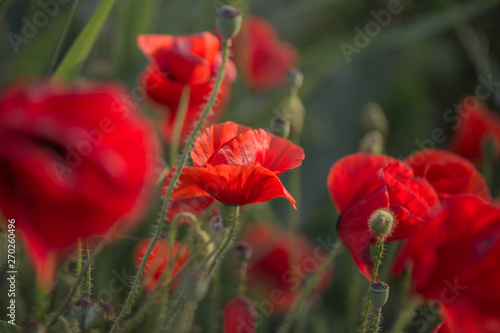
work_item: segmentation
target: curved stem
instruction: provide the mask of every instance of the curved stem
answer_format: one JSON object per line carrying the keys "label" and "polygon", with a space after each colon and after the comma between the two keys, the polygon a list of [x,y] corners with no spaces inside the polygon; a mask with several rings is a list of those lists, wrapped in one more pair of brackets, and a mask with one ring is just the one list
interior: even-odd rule
{"label": "curved stem", "polygon": [[177,166],[177,162],[180,142],[181,142],[182,130],[185,120],[189,104],[190,92],[190,85],[185,85],[183,89],[178,107],[175,118],[174,126],[172,134],[172,139],[170,147],[170,161],[171,167]]}
{"label": "curved stem", "polygon": [[283,322],[278,329],[276,333],[287,333],[290,329],[296,317],[301,306],[317,284],[319,279],[324,272],[331,264],[335,259],[340,251],[342,247],[342,242],[338,241],[329,257],[327,259],[322,265],[311,277],[308,281],[301,293],[298,300],[294,305],[293,309],[288,313]]}
{"label": "curved stem", "polygon": [[164,220],[170,199],[182,171],[187,162],[188,156],[194,144],[194,142],[205,120],[212,108],[215,102],[221,86],[224,76],[226,65],[229,55],[229,48],[231,43],[223,43],[222,52],[222,62],[217,75],[216,81],[209,100],[202,113],[196,125],[187,142],[183,151],[180,163],[173,176],[163,200],[159,216],[157,222],[157,227],[153,235],[152,239],[139,267],[138,271],[135,276],[133,283],[126,300],[109,333],[118,332],[119,327],[125,316],[134,303],[134,299],[138,292],[141,278],[152,251],[161,234],[165,224]]}
{"label": "curved stem", "polygon": [[208,270],[208,275],[211,276],[214,270],[218,265],[221,261],[224,255],[227,251],[229,246],[234,240],[236,236],[236,231],[238,223],[239,214],[240,206],[233,206],[232,214],[232,219],[231,224],[221,245],[218,249],[212,262]]}
{"label": "curved stem", "polygon": [[[379,239],[378,243],[379,247],[377,257],[372,275],[372,277],[370,285],[374,283],[378,274],[378,272],[383,254],[384,250],[384,243],[383,239]],[[362,324],[361,329],[361,333],[365,333],[366,331],[370,309],[370,304],[371,298],[370,293],[370,289],[368,289],[368,294],[367,301],[365,307]]]}

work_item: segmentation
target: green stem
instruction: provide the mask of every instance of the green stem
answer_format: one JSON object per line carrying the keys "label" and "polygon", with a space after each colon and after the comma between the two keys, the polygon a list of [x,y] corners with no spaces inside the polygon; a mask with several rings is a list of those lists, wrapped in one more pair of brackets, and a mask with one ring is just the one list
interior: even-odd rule
{"label": "green stem", "polygon": [[108,241],[108,240],[113,233],[113,228],[107,233],[104,239],[100,242],[93,252],[88,261],[83,264],[81,270],[66,297],[60,305],[54,314],[50,316],[46,326],[45,330],[48,331],[49,327],[53,325],[66,308],[67,304],[68,304],[75,294],[83,277],[85,271],[87,270],[90,263],[94,261],[97,256],[104,248]]}
{"label": "green stem", "polygon": [[[82,271],[82,264],[83,258],[82,260],[83,255],[82,248],[82,241],[80,238],[77,242],[76,264],[75,275],[77,277],[78,277]],[[81,296],[81,288],[77,288],[74,295],[73,302],[75,302],[79,300]],[[79,325],[77,320],[75,316],[73,323],[73,331],[77,331]]]}
{"label": "green stem", "polygon": [[189,104],[190,92],[190,85],[185,85],[183,89],[178,107],[176,113],[170,148],[170,161],[171,167],[177,166],[177,162],[180,142],[181,142],[182,130],[185,120]]}
{"label": "green stem", "polygon": [[322,265],[311,277],[307,282],[299,297],[298,301],[294,305],[292,309],[285,318],[283,322],[278,329],[276,333],[288,333],[296,317],[301,306],[317,284],[320,277],[333,262],[342,248],[342,242],[338,241],[329,257],[327,259]]}
{"label": "green stem", "polygon": [[221,320],[221,309],[222,305],[221,296],[221,283],[220,272],[216,271],[212,279],[212,285],[210,298],[210,309],[211,313],[208,328],[208,333],[215,333],[219,331],[219,327]]}
{"label": "green stem", "polygon": [[230,245],[234,240],[236,236],[236,232],[238,224],[239,213],[240,207],[238,206],[233,206],[231,214],[232,218],[231,224],[229,228],[226,232],[226,236],[221,245],[218,249],[212,262],[208,270],[208,275],[210,276],[221,261],[224,255],[227,251]]}
{"label": "green stem", "polygon": [[189,154],[194,144],[194,142],[206,118],[214,105],[222,83],[229,54],[229,49],[231,42],[223,43],[222,52],[222,62],[210,98],[186,144],[182,154],[180,163],[174,174],[165,194],[157,222],[157,227],[153,235],[152,239],[136,274],[130,291],[125,302],[109,333],[114,333],[119,331],[119,327],[125,316],[133,305],[135,296],[138,294],[141,278],[152,251],[161,234],[165,224],[164,220],[170,199],[182,171],[182,168],[186,165]]}
{"label": "green stem", "polygon": [[248,262],[247,261],[243,261],[241,264],[240,270],[239,272],[238,291],[238,297],[240,297],[244,296],[246,287],[246,279],[248,266]]}
{"label": "green stem", "polygon": [[[378,243],[379,247],[374,269],[372,275],[372,277],[370,285],[374,283],[378,274],[378,272],[383,254],[384,250],[384,243],[383,239],[379,239]],[[368,321],[368,317],[370,312],[370,303],[371,299],[370,294],[370,287],[368,290],[368,294],[367,301],[365,307],[362,324],[361,327],[361,333],[365,333],[366,331]]]}
{"label": "green stem", "polygon": [[83,254],[85,257],[85,261],[89,263],[87,266],[86,273],[86,295],[85,295],[88,300],[90,300],[91,296],[92,286],[92,266],[90,262],[89,262],[90,258],[90,251],[86,240],[82,240],[83,248]]}
{"label": "green stem", "polygon": [[408,323],[412,315],[419,306],[420,303],[418,299],[413,299],[410,303],[405,309],[398,317],[391,330],[390,333],[398,333],[403,332],[404,329]]}
{"label": "green stem", "polygon": [[375,333],[379,332],[379,326],[381,317],[382,309],[383,308],[379,308],[376,315],[374,324],[373,331]]}
{"label": "green stem", "polygon": [[[125,332],[130,329],[138,323],[142,318],[144,314],[162,295],[161,293],[157,292],[152,292],[153,297],[148,297],[146,301],[142,307],[135,313],[133,317],[128,320],[123,326],[122,328]],[[195,260],[197,260],[198,256],[203,253],[211,242],[210,240],[202,247],[195,252],[190,258],[179,270],[175,275],[171,277],[165,285],[163,290],[168,289],[179,277]]]}

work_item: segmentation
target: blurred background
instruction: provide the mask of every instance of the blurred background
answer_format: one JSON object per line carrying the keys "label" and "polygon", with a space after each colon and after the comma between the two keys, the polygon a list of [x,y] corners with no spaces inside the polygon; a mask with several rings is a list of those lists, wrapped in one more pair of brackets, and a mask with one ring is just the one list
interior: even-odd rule
{"label": "blurred background", "polygon": [[[301,230],[317,245],[318,237],[336,239],[336,213],[328,194],[325,183],[329,168],[338,158],[357,151],[363,132],[360,125],[362,111],[369,102],[378,102],[388,118],[389,128],[385,149],[386,154],[401,158],[420,148],[446,147],[447,141],[437,142],[432,137],[433,130],[442,128],[447,138],[451,135],[453,122],[445,115],[455,111],[456,105],[463,96],[489,91],[486,102],[492,110],[500,110],[500,0],[476,0],[466,1],[444,0],[399,1],[295,0],[215,0],[117,0],[109,17],[80,73],[80,80],[119,80],[132,91],[147,61],[136,46],[135,38],[139,33],[184,34],[214,29],[215,9],[223,4],[231,4],[241,8],[249,15],[258,15],[268,20],[276,29],[280,38],[296,46],[300,54],[300,69],[304,75],[304,85],[298,93],[307,111],[301,143],[305,150],[306,158],[301,168],[302,184],[300,210]],[[39,0],[0,0],[0,81],[3,87],[20,77],[45,77],[51,74],[101,1],[58,0],[56,8],[45,23],[23,32],[26,20],[33,22],[37,13],[44,9]],[[368,285],[353,265],[346,250],[337,261],[335,282],[323,298],[312,305],[305,329],[314,332],[355,332],[355,323],[360,316],[363,296]],[[128,280],[133,274],[132,250],[138,240],[149,235],[151,221],[146,221],[141,229],[100,256],[94,268],[94,286],[97,296],[106,297],[117,309],[126,293]],[[239,79],[234,86],[233,98],[223,118],[250,126],[268,128],[275,110],[286,97],[287,88],[264,91],[252,91]],[[382,268],[382,279],[391,285],[391,297],[384,311],[386,328],[390,327],[398,311],[407,301],[402,280],[394,281],[388,277],[390,257],[396,250],[397,245],[391,244],[385,264]],[[246,215],[246,224],[258,219],[269,220],[286,225],[288,216],[286,202],[280,199],[267,204],[252,207]],[[439,318],[430,308],[417,313],[409,332],[430,332]],[[36,300],[38,294],[32,287],[30,266],[26,264],[21,269],[20,289],[23,297],[18,302],[28,304]],[[377,12],[398,7],[398,12],[390,15],[384,26],[376,21]],[[281,318],[272,316],[267,325],[260,328],[259,332],[269,331]],[[17,310],[20,320],[31,315],[28,305]],[[202,324],[211,320],[202,305],[198,321]],[[367,39],[360,36],[359,31],[365,32],[370,23],[373,29]],[[2,296],[6,285],[2,277],[0,288]],[[146,113],[151,106],[144,102],[142,106]],[[108,281],[114,281],[111,293]],[[0,313],[3,319],[3,304]]]}

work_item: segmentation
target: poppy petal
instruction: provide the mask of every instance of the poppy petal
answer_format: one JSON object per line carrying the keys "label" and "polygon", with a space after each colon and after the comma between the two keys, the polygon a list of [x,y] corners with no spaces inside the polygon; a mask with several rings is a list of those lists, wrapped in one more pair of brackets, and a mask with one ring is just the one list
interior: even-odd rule
{"label": "poppy petal", "polygon": [[251,333],[255,332],[255,328],[257,323],[257,313],[253,304],[248,298],[244,297],[239,297],[241,298],[234,299],[228,302],[225,306],[223,310],[224,326],[224,333]]}

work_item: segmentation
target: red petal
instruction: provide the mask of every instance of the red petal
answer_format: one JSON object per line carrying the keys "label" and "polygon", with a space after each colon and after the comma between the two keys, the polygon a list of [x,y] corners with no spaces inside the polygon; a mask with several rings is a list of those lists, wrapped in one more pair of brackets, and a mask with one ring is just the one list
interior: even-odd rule
{"label": "red petal", "polygon": [[215,151],[219,149],[222,144],[251,129],[251,128],[228,121],[222,124],[213,125],[206,129],[199,135],[191,152],[192,161],[194,166],[205,166],[208,159]]}
{"label": "red petal", "polygon": [[416,175],[424,178],[432,184],[441,199],[452,195],[469,194],[474,194],[486,201],[491,202],[491,196],[485,181],[482,176],[471,162],[453,153],[443,150],[435,150],[427,149],[416,152],[408,157],[405,162],[411,166]]}
{"label": "red petal", "polygon": [[225,306],[223,311],[224,325],[224,333],[251,333],[255,332],[255,330],[257,319],[257,313],[253,304],[248,298],[244,297],[239,297],[241,298],[234,299],[228,302]]}
{"label": "red petal", "polygon": [[450,333],[450,331],[446,322],[441,322],[435,327],[431,333]]}
{"label": "red petal", "polygon": [[362,153],[355,153],[342,158],[335,163],[330,170],[327,181],[327,186],[331,197],[339,213],[342,213],[357,192],[369,178],[373,176],[379,169],[388,163],[394,161],[394,158],[384,155],[378,155]]}
{"label": "red petal", "polygon": [[[209,196],[200,196],[196,197],[183,199],[175,199],[170,201],[167,211],[166,216],[166,220],[170,222],[174,221],[175,217],[179,214],[185,212],[189,212],[198,217],[206,210],[212,205],[215,200]],[[188,218],[183,217],[179,219],[178,224],[186,224],[192,221]]]}
{"label": "red petal", "polygon": [[151,34],[142,34],[137,36],[137,45],[142,52],[151,60],[149,61],[154,61],[154,56],[157,51],[161,49],[167,49],[171,48],[174,42],[175,37],[171,35]]}
{"label": "red petal", "polygon": [[[207,168],[195,167],[185,167],[183,170],[182,185],[178,192],[176,189],[176,196],[180,190],[186,194],[194,190],[197,194],[205,192],[226,205],[238,205],[253,204],[267,201],[277,197],[286,197],[295,208],[295,201],[275,174],[269,170],[256,166],[241,166],[221,165],[215,166],[207,165]],[[187,185],[187,189],[183,187]]]}
{"label": "red petal", "polygon": [[269,133],[262,129],[246,131],[245,132],[224,144],[209,158],[208,163],[214,166],[219,164],[240,165],[252,165],[261,166],[272,171],[277,175],[301,165],[304,155],[303,149],[297,146],[288,140],[276,136]]}

